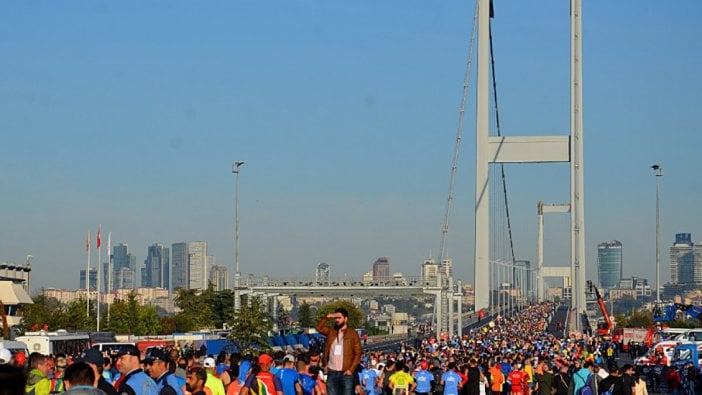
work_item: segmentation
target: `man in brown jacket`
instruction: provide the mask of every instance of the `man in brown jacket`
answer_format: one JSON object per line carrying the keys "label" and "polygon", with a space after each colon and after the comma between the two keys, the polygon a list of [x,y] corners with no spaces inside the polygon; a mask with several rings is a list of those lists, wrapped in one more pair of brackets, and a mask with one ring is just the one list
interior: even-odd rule
{"label": "man in brown jacket", "polygon": [[[362,353],[361,342],[358,333],[353,329],[348,327],[348,311],[343,308],[339,308],[322,318],[316,327],[317,331],[326,336],[326,342],[322,360],[327,372],[327,387],[328,395],[354,395],[354,372],[360,363]],[[333,327],[326,326],[330,320],[334,320]]]}

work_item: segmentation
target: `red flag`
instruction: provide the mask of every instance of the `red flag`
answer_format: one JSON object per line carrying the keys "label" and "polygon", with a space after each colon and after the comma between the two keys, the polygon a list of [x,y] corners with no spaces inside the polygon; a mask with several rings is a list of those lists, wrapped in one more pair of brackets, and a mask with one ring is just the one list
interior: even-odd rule
{"label": "red flag", "polygon": [[88,230],[86,238],[86,252],[88,252],[90,247],[90,233]]}
{"label": "red flag", "polygon": [[101,234],[101,229],[100,225],[98,226],[97,239],[96,243],[98,250],[101,246],[101,239],[100,232]]}

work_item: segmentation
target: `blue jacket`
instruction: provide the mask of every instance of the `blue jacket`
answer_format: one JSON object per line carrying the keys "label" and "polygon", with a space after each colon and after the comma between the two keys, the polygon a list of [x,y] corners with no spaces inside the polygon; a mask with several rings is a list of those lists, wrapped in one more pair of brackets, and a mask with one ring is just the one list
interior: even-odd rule
{"label": "blue jacket", "polygon": [[156,382],[160,395],[184,395],[182,390],[182,386],[176,376],[167,371],[156,380]]}
{"label": "blue jacket", "polygon": [[128,374],[125,378],[124,382],[120,385],[119,392],[124,395],[158,395],[159,391],[155,381],[140,369],[136,369]]}

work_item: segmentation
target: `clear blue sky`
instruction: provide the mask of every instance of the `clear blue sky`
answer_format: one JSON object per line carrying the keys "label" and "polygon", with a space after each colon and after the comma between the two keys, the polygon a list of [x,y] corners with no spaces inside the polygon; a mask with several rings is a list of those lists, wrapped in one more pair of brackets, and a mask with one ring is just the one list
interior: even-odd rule
{"label": "clear blue sky", "polygon": [[[391,256],[391,270],[417,275],[421,261],[431,253],[437,255],[474,7],[473,1],[306,1],[145,2],[141,1],[2,2],[0,12],[0,261],[23,261],[26,254],[34,255],[33,286],[78,287],[78,271],[86,265],[84,234],[102,224],[104,244],[110,230],[114,242],[127,242],[141,266],[149,243],[208,240],[212,254],[233,272],[234,180],[230,167],[235,160],[246,160],[241,175],[241,272],[279,277],[311,274],[317,262],[332,264],[333,275],[362,275],[378,256]],[[625,275],[655,276],[655,180],[649,165],[660,161],[664,168],[662,183],[662,279],[669,278],[667,252],[676,231],[693,232],[693,240],[702,240],[700,125],[702,2],[682,0],[664,6],[654,1],[586,1],[583,9],[586,220],[588,277],[595,278],[596,243],[616,238],[624,243]],[[508,135],[566,134],[569,127],[569,4],[563,1],[497,1],[493,26],[503,132]],[[536,260],[536,201],[565,202],[568,198],[568,167],[564,164],[507,166],[518,258]],[[474,93],[471,89],[449,245],[458,277],[473,283]],[[568,219],[547,217],[547,265],[568,262]]]}

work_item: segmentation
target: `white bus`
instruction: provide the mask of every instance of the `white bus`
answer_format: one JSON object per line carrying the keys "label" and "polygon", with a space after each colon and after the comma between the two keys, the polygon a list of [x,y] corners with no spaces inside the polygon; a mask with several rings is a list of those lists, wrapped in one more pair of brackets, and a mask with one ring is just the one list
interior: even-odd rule
{"label": "white bus", "polygon": [[41,331],[35,332],[28,332],[23,336],[16,337],[16,340],[24,343],[30,353],[37,352],[46,355],[55,355],[60,353],[68,355],[77,354],[90,347],[90,336],[86,333],[71,333],[64,330],[59,330],[54,332]]}

